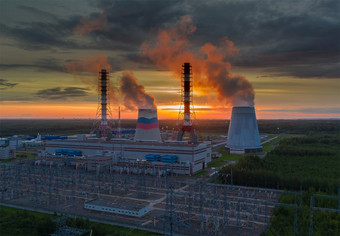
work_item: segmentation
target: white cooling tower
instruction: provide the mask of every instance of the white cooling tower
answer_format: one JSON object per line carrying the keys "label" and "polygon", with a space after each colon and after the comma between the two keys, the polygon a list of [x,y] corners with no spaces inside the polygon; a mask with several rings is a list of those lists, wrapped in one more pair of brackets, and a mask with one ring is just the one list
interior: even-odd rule
{"label": "white cooling tower", "polygon": [[147,141],[162,142],[160,132],[157,114],[157,109],[153,108],[140,108],[138,111],[138,117],[136,130],[135,137],[134,141]]}
{"label": "white cooling tower", "polygon": [[231,154],[242,154],[262,152],[262,148],[257,124],[256,116],[254,107],[233,107],[231,119],[229,127],[227,143],[226,147]]}

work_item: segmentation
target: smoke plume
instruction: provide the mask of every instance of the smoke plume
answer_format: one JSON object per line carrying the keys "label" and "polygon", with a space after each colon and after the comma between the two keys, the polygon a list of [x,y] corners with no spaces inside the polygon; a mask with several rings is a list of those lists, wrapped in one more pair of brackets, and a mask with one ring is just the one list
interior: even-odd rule
{"label": "smoke plume", "polygon": [[98,54],[91,57],[88,57],[80,61],[77,61],[66,64],[66,67],[67,71],[75,75],[86,72],[86,73],[97,74],[101,69],[105,69],[109,71],[111,70],[111,66],[108,62],[107,57],[105,54],[101,53]]}
{"label": "smoke plume", "polygon": [[[98,86],[98,80],[99,72],[103,69],[105,69],[110,72],[111,68],[111,66],[108,62],[107,56],[101,53],[94,56],[85,58],[85,59],[78,61],[71,62],[65,65],[67,71],[75,76],[81,75],[85,73],[85,74],[89,74],[91,76],[80,76],[80,78],[83,84],[87,85],[87,87],[93,90],[96,90]],[[115,97],[116,92],[114,87],[110,85],[109,95],[109,99],[112,101],[116,100],[116,95]]]}
{"label": "smoke plume", "polygon": [[139,85],[137,81],[137,79],[134,75],[133,72],[122,72],[122,76],[120,80],[120,90],[124,97],[123,101],[126,108],[130,110],[134,110],[139,107],[148,108],[154,108],[155,106],[155,100],[153,96],[146,93],[143,85]]}
{"label": "smoke plume", "polygon": [[158,65],[174,71],[179,78],[181,75],[181,65],[185,62],[190,62],[193,68],[195,89],[209,88],[214,89],[217,93],[217,97],[221,102],[225,102],[234,106],[254,106],[254,91],[252,86],[244,76],[238,75],[234,75],[231,70],[231,65],[227,60],[238,52],[238,49],[234,46],[233,42],[225,38],[221,42],[219,46],[207,43],[202,46],[198,52],[190,48],[190,43],[187,37],[197,29],[192,23],[190,16],[185,16],[171,27],[165,30],[159,30],[156,42],[145,42],[142,46],[142,55]]}
{"label": "smoke plume", "polygon": [[82,82],[88,86],[96,88],[97,86],[97,76],[98,76],[101,69],[105,69],[110,72],[111,68],[111,67],[107,60],[107,55],[101,53],[94,56],[85,58],[83,60],[71,62],[65,65],[67,71],[75,76],[81,75],[85,73],[85,74],[89,74],[92,76],[88,77],[82,76],[80,77]]}

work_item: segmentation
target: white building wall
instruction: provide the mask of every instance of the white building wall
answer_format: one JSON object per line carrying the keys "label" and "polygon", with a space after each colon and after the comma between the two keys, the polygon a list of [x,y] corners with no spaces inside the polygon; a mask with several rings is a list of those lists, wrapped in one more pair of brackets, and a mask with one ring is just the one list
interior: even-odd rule
{"label": "white building wall", "polygon": [[137,217],[141,217],[148,213],[150,210],[150,209],[149,205],[145,206],[145,207],[140,209],[137,211],[129,209],[117,208],[107,206],[103,206],[94,204],[89,203],[85,203],[84,206],[85,209],[93,210],[111,213],[117,214],[130,216]]}

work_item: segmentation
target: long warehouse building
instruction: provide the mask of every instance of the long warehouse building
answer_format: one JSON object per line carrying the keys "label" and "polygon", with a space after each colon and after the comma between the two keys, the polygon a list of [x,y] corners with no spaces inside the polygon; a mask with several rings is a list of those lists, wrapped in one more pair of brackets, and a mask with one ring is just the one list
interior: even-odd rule
{"label": "long warehouse building", "polygon": [[57,150],[63,149],[72,150],[81,150],[83,155],[86,157],[90,157],[101,156],[112,156],[112,164],[127,160],[132,161],[145,160],[145,156],[151,154],[161,156],[160,160],[152,163],[154,165],[162,166],[169,165],[169,163],[162,162],[162,156],[176,156],[176,161],[171,164],[175,172],[183,174],[193,174],[207,167],[207,165],[211,160],[211,147],[210,142],[205,142],[193,144],[189,144],[185,142],[167,142],[163,143],[153,142],[135,142],[128,140],[121,140],[105,141],[101,139],[90,139],[88,140],[52,140],[46,141],[45,155],[55,155]]}

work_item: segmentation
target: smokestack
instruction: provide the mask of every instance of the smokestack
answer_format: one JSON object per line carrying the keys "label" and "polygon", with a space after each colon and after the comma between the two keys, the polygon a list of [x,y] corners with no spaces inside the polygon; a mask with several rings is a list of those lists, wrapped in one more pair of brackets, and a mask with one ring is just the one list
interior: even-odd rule
{"label": "smokestack", "polygon": [[121,122],[120,111],[120,107],[119,105],[118,119],[118,137],[121,138]]}
{"label": "smokestack", "polygon": [[108,83],[107,76],[108,73],[107,73],[106,69],[102,69],[100,73],[101,73],[101,78],[100,82],[101,86],[101,119],[102,125],[107,125],[107,81]]}
{"label": "smokestack", "polygon": [[257,123],[256,116],[254,107],[233,107],[231,119],[229,127],[227,143],[226,147],[230,154],[245,154],[262,152],[262,147],[260,142],[260,138]]}
{"label": "smokestack", "polygon": [[[178,132],[177,139],[178,141],[182,141],[185,133],[186,132],[190,133],[192,140],[193,144],[197,142],[197,136],[193,127],[193,123],[191,119],[191,109],[190,107],[193,100],[192,79],[191,67],[190,63],[187,62],[182,65],[183,69],[182,86],[182,104],[184,104],[184,115],[183,124],[180,131]],[[181,110],[179,115],[180,117],[181,115]]]}
{"label": "smokestack", "polygon": [[134,141],[149,141],[162,142],[160,132],[157,114],[157,109],[155,108],[139,108],[138,113],[138,117],[136,130],[135,137]]}
{"label": "smokestack", "polygon": [[183,128],[187,129],[190,131],[192,124],[190,117],[190,112],[191,92],[191,67],[190,63],[184,63],[183,68],[183,78],[184,86],[183,84],[184,95],[183,99],[184,107],[184,123]]}
{"label": "smokestack", "polygon": [[95,125],[94,132],[95,132],[97,137],[104,137],[111,138],[112,134],[112,129],[109,125],[107,119],[107,115],[109,112],[108,102],[109,82],[109,74],[106,69],[102,69],[99,73],[100,75],[98,81],[98,93],[100,97],[99,104],[97,112],[97,116],[98,118],[101,114],[101,118],[99,122],[97,122],[96,127]]}

